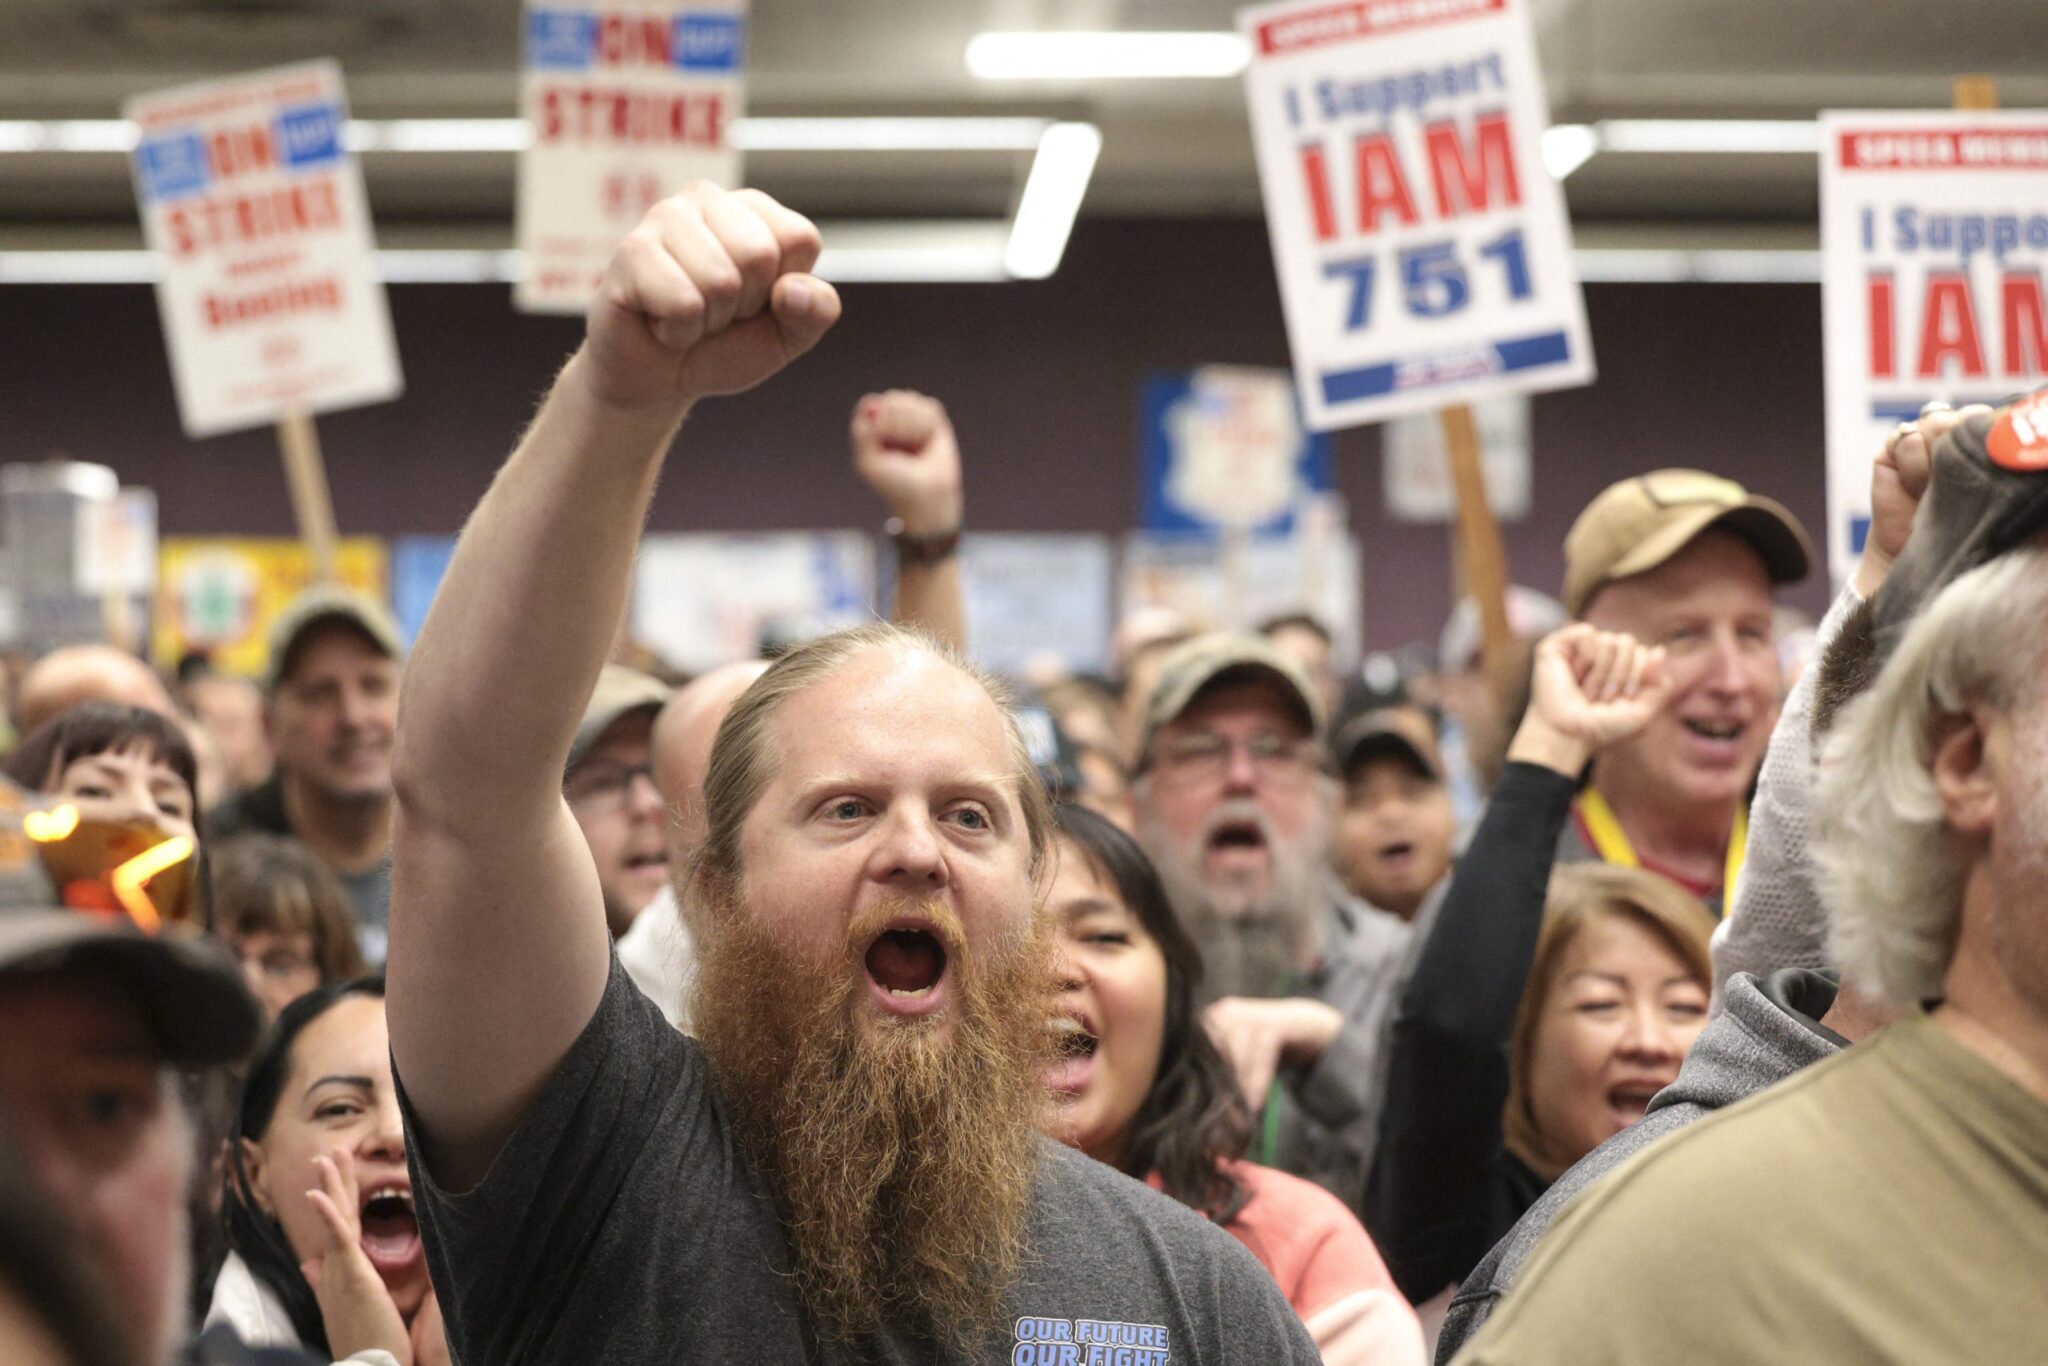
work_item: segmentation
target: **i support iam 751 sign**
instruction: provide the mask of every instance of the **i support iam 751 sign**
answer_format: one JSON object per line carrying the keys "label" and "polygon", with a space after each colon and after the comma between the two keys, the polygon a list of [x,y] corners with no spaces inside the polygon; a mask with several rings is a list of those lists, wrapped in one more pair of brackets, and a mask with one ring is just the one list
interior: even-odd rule
{"label": "i support iam 751 sign", "polygon": [[138,129],[133,169],[146,239],[164,263],[157,290],[183,428],[193,438],[271,422],[291,410],[324,411],[395,398],[403,388],[386,299],[375,269],[369,214],[359,167],[342,142],[348,114],[340,70],[327,60],[135,97],[125,110]]}
{"label": "i support iam 751 sign", "polygon": [[1547,110],[1524,0],[1313,0],[1241,10],[1238,24],[1253,48],[1245,82],[1263,195],[1303,410],[1310,428],[1330,430],[1492,393],[1554,389],[1589,382],[1595,372],[1561,193],[1539,157]]}
{"label": "i support iam 751 sign", "polygon": [[1868,532],[1871,461],[1890,432],[1931,400],[1990,403],[2048,380],[2048,304],[2044,299],[2043,272],[2048,265],[2048,111],[1829,112],[1822,120],[1821,209],[1830,564],[1838,579],[1850,573]]}

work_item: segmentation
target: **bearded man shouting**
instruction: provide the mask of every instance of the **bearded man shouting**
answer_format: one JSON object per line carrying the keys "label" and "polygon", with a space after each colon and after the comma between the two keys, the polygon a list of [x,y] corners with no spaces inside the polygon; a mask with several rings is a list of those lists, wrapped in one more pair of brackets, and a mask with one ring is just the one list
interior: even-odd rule
{"label": "bearded man shouting", "polygon": [[810,272],[821,247],[813,225],[764,196],[698,185],[654,208],[615,254],[587,321],[587,336],[465,531],[404,683],[395,770],[398,799],[388,1003],[423,1232],[454,1355],[471,1366],[502,1362],[988,1361],[1173,1366],[1188,1362],[1314,1362],[1313,1346],[1268,1276],[1226,1233],[1110,1168],[1036,1138],[1054,982],[1035,894],[1048,849],[1046,800],[997,689],[924,638],[880,626],[822,639],[780,659],[736,704],[714,745],[705,793],[708,834],[680,890],[700,951],[695,1042],[673,1032],[612,958],[597,873],[559,787],[563,763],[625,602],[637,540],[663,453],[694,402],[751,388],[816,343],[839,316],[836,292]]}

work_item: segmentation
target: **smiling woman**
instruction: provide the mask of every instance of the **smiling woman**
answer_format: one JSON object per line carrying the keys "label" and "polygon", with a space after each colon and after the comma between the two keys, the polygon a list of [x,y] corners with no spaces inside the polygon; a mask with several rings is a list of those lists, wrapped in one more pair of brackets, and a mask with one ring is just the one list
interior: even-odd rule
{"label": "smiling woman", "polygon": [[1251,1121],[1231,1072],[1197,1019],[1194,1001],[1203,966],[1199,950],[1176,918],[1157,874],[1135,841],[1094,811],[1065,805],[1056,812],[1058,864],[1047,903],[1059,946],[1059,992],[1052,1019],[1057,1056],[1044,1077],[1054,1100],[1049,1127],[1055,1136],[1201,1212],[1236,1237],[1270,1273],[1308,1329],[1325,1362],[1390,1366],[1423,1360],[1421,1329],[1356,1217],[1321,1187],[1243,1159]]}

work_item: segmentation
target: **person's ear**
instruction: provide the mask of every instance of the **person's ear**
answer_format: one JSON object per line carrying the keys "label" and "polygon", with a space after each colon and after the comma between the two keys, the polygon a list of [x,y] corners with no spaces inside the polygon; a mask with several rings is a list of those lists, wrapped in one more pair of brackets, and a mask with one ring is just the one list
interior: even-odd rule
{"label": "person's ear", "polygon": [[1967,712],[1953,715],[1938,723],[1933,739],[1929,773],[1942,807],[1944,824],[1965,837],[1988,838],[1996,816],[1998,760],[2004,743],[2003,733],[1989,709],[1973,704]]}
{"label": "person's ear", "polygon": [[246,1137],[239,1140],[246,1194],[258,1210],[272,1218],[276,1218],[276,1209],[265,1183],[265,1155],[259,1145]]}

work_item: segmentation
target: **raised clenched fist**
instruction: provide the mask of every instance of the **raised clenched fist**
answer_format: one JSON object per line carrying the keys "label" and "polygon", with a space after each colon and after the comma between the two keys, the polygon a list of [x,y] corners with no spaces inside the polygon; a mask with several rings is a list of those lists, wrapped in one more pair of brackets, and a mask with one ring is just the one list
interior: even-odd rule
{"label": "raised clenched fist", "polygon": [[1544,638],[1537,646],[1529,707],[1508,754],[1510,758],[1541,763],[1575,775],[1598,749],[1638,732],[1669,699],[1671,688],[1662,647],[1649,647],[1626,633],[1602,631],[1583,623],[1574,623]]}
{"label": "raised clenched fist", "polygon": [[864,396],[855,406],[850,427],[855,468],[865,482],[886,502],[907,533],[918,536],[942,535],[959,528],[963,509],[961,465],[957,443],[945,409],[937,400],[904,389]]}
{"label": "raised clenched fist", "polygon": [[833,287],[810,273],[822,249],[816,226],[757,190],[727,191],[700,181],[654,206],[614,252],[588,314],[583,366],[596,396],[619,407],[686,406],[702,397],[738,393],[752,387],[813,346],[840,316],[840,301]]}

